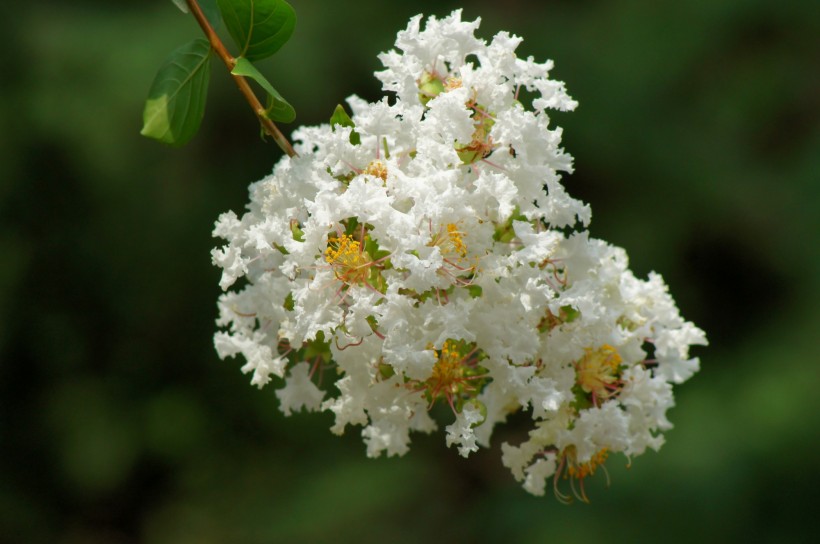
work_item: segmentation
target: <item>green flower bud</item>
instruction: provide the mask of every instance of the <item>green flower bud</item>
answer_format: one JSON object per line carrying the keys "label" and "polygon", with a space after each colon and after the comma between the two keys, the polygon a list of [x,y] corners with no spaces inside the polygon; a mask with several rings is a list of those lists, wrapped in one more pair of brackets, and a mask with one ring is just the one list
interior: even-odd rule
{"label": "green flower bud", "polygon": [[425,71],[418,81],[419,94],[419,98],[422,104],[425,105],[433,98],[437,96],[445,90],[444,82],[437,76],[431,73]]}

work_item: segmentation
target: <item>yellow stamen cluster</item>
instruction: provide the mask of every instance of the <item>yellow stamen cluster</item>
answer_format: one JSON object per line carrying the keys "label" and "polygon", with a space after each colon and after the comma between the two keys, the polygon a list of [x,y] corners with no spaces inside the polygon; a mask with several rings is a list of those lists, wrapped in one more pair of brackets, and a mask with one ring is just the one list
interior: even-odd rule
{"label": "yellow stamen cluster", "polygon": [[444,86],[445,92],[453,90],[462,87],[462,78],[455,76],[449,76],[445,81]]}
{"label": "yellow stamen cluster", "polygon": [[447,340],[442,348],[441,352],[434,352],[437,360],[434,366],[432,375],[428,380],[428,384],[435,385],[434,389],[446,392],[455,393],[457,388],[456,383],[464,376],[464,368],[462,365],[462,355],[459,351],[455,341]]}
{"label": "yellow stamen cluster", "polygon": [[[575,446],[571,445],[566,447],[560,452],[558,466],[554,475],[553,484],[555,494],[558,499],[566,503],[571,502],[572,498],[560,492],[558,484],[559,478],[568,479],[574,496],[585,503],[590,502],[586,494],[584,482],[585,478],[594,475],[598,467],[602,468],[607,477],[607,482],[610,480],[604,464],[608,456],[608,449],[604,448],[592,455],[588,461],[582,463],[578,462],[577,450]],[[580,484],[576,488],[576,482]]]}
{"label": "yellow stamen cluster", "polygon": [[[463,240],[462,232],[459,231],[457,225],[453,223],[450,223],[433,238],[429,245],[439,247],[442,255],[446,258],[452,257],[463,258],[467,255],[467,247]],[[446,234],[443,232],[446,228]]]}
{"label": "yellow stamen cluster", "polygon": [[362,283],[367,281],[369,274],[369,267],[371,260],[367,252],[363,251],[359,242],[355,240],[350,235],[344,234],[339,238],[329,241],[328,246],[325,251],[325,259],[333,268],[337,278],[347,284]]}
{"label": "yellow stamen cluster", "polygon": [[427,390],[431,403],[440,398],[445,398],[454,409],[460,409],[460,403],[467,397],[474,397],[480,388],[478,384],[472,385],[472,381],[481,379],[487,370],[476,364],[475,350],[470,345],[463,342],[447,339],[439,352],[435,351],[436,362],[431,375],[422,385],[423,390]]}
{"label": "yellow stamen cluster", "polygon": [[607,448],[603,448],[591,457],[590,460],[584,463],[577,463],[575,448],[572,446],[565,448],[564,455],[567,461],[567,467],[565,477],[581,480],[594,474],[598,466],[603,465],[608,456],[608,452]]}
{"label": "yellow stamen cluster", "polygon": [[462,237],[462,233],[458,231],[457,226],[451,223],[446,225],[447,231],[447,241],[448,239],[447,249],[450,249],[454,253],[462,257],[466,256],[467,252],[467,249]]}
{"label": "yellow stamen cluster", "polygon": [[380,178],[385,183],[387,179],[387,167],[385,163],[380,160],[374,160],[368,164],[362,173],[365,174]]}
{"label": "yellow stamen cluster", "polygon": [[586,355],[576,363],[577,377],[577,382],[583,391],[593,395],[593,402],[606,399],[616,395],[620,388],[620,366],[623,361],[615,348],[606,344],[595,350],[586,347]]}

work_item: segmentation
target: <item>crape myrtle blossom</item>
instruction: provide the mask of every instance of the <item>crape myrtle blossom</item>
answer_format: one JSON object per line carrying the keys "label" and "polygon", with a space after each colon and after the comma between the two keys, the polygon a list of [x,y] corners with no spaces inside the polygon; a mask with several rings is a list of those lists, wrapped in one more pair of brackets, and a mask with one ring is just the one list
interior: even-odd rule
{"label": "crape myrtle blossom", "polygon": [[703,332],[683,319],[657,273],[642,281],[631,274],[625,251],[588,236],[590,208],[564,191],[559,172],[572,172],[572,158],[560,148],[561,130],[550,125],[547,109],[571,110],[577,107],[560,82],[549,79],[550,64],[515,57],[521,39],[501,31],[488,43],[474,36],[480,20],[465,22],[458,10],[443,19],[414,17],[397,38],[396,49],[379,55],[385,69],[375,75],[394,96],[371,104],[355,96],[347,99],[352,116],[326,125],[299,128],[294,134],[298,157],[283,157],[270,176],[250,186],[250,203],[243,217],[228,211],[218,219],[214,234],[227,242],[213,252],[213,262],[222,269],[216,349],[221,357],[240,355],[252,384],[262,387],[274,376],[285,383],[276,393],[285,415],[299,409],[332,411],[335,415],[334,434],[359,425],[369,456],[405,454],[413,431],[430,432],[438,428],[430,409],[445,414],[446,442],[465,457],[490,443],[493,429],[513,412],[524,411],[532,416],[532,429],[518,444],[502,444],[502,461],[530,493],[542,494],[550,478],[558,497],[566,498],[564,482],[584,501],[583,483],[613,452],[632,457],[663,445],[663,432],[671,427],[665,413],[673,405],[672,384],[682,383],[698,370],[698,360],[689,356],[690,345],[707,343]]}

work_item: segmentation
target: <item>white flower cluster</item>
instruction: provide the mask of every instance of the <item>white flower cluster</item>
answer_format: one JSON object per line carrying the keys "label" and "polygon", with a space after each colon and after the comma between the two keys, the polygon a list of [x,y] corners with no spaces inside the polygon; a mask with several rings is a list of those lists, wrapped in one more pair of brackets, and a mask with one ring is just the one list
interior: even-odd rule
{"label": "white flower cluster", "polygon": [[[339,108],[331,124],[301,128],[294,133],[298,157],[282,159],[268,177],[252,185],[249,209],[240,219],[231,211],[220,216],[214,234],[228,243],[213,252],[213,260],[223,271],[221,286],[226,291],[241,277],[243,288],[222,294],[215,345],[221,358],[242,354],[253,384],[261,387],[275,376],[285,381],[276,393],[285,414],[302,408],[334,412],[333,432],[341,434],[348,425],[361,425],[368,456],[405,454],[412,430],[430,432],[437,427],[429,412],[437,404],[450,419],[445,440],[464,456],[488,444],[494,427],[518,410],[531,414],[534,427],[521,445],[503,444],[503,462],[528,491],[542,495],[548,477],[569,479],[578,496],[584,500],[583,482],[613,451],[633,456],[663,444],[661,432],[671,427],[665,413],[674,403],[670,384],[683,382],[698,369],[698,359],[689,357],[689,345],[707,343],[702,331],[682,319],[661,277],[652,273],[646,282],[629,272],[625,251],[588,236],[589,207],[565,193],[558,171],[571,171],[573,159],[560,148],[561,129],[550,127],[546,109],[571,110],[576,106],[561,83],[548,78],[552,64],[519,59],[514,52],[522,39],[501,31],[488,43],[473,36],[480,21],[464,22],[458,10],[442,20],[430,17],[422,31],[418,15],[398,35],[396,49],[379,56],[386,68],[376,75],[396,98],[370,104],[354,96],[348,99],[352,117]],[[522,94],[534,97],[524,105]]]}

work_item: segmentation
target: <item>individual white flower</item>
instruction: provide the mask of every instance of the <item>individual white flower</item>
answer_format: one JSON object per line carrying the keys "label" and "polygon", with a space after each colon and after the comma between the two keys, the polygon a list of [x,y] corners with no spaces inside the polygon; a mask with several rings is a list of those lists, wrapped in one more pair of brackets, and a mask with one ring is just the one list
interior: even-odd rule
{"label": "individual white flower", "polygon": [[289,374],[286,378],[284,387],[276,391],[276,396],[278,397],[282,411],[286,415],[290,415],[292,410],[298,410],[303,407],[309,411],[313,411],[318,410],[325,393],[321,390],[311,381],[309,376],[310,366],[307,362],[301,362],[291,368]]}
{"label": "individual white flower", "polygon": [[540,459],[529,466],[525,469],[526,476],[523,483],[523,488],[534,495],[539,496],[544,495],[546,484],[546,480],[554,474],[556,466],[554,454],[548,454],[548,457]]}
{"label": "individual white flower", "polygon": [[468,457],[471,452],[478,451],[474,427],[480,425],[484,419],[480,409],[474,405],[465,405],[461,412],[456,415],[456,419],[454,423],[446,427],[447,436],[446,441],[448,447],[457,444],[459,453],[462,457]]}
{"label": "individual white flower", "polygon": [[[550,477],[557,497],[569,500],[561,482],[568,480],[576,498],[587,500],[584,484],[614,452],[632,456],[661,446],[673,404],[672,386],[690,378],[700,363],[689,355],[690,346],[707,343],[703,332],[682,318],[659,275],[641,281],[630,272],[625,251],[589,236],[590,207],[566,193],[560,172],[572,172],[572,157],[561,148],[561,129],[552,125],[546,111],[575,109],[562,83],[548,78],[553,63],[516,58],[520,38],[501,31],[488,43],[474,35],[480,21],[462,21],[458,10],[442,19],[415,17],[398,36],[395,50],[379,55],[385,68],[376,75],[394,96],[371,104],[355,96],[348,99],[352,114],[348,122],[300,128],[293,133],[298,157],[283,158],[268,177],[250,186],[250,203],[241,218],[229,211],[218,219],[213,234],[226,242],[211,254],[222,273],[215,346],[220,357],[243,356],[242,371],[252,374],[251,383],[260,387],[277,377],[286,384],[275,392],[285,415],[302,408],[333,412],[335,434],[359,425],[368,456],[405,454],[413,433],[435,431],[434,406],[445,414],[445,442],[464,456],[490,445],[494,428],[517,411],[532,418],[532,430],[516,445],[502,444],[502,462],[529,493],[543,494]],[[521,88],[535,97],[527,103],[521,101]]]}

